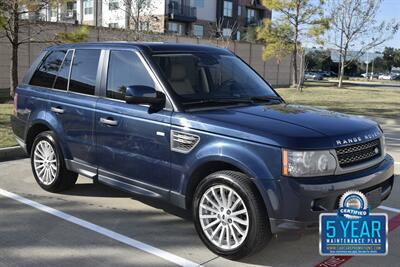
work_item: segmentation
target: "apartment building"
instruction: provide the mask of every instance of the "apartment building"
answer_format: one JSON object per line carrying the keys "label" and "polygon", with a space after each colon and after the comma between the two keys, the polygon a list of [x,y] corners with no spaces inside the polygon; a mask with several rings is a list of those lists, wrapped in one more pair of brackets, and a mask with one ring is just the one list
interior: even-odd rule
{"label": "apartment building", "polygon": [[226,36],[230,36],[234,39],[240,40],[246,33],[248,29],[254,27],[259,26],[264,18],[271,18],[272,12],[266,8],[262,5],[260,0],[218,0],[217,7],[217,12],[216,17],[219,24],[222,29],[222,35]]}
{"label": "apartment building", "polygon": [[65,1],[59,4],[54,5],[50,6],[47,6],[41,10],[35,13],[29,12],[22,14],[22,19],[27,19],[43,21],[60,22],[77,23],[76,4],[76,0],[68,0],[70,1]]}
{"label": "apartment building", "polygon": [[148,6],[139,10],[136,8],[137,0],[72,0],[45,11],[44,18],[49,21],[57,21],[72,22],[95,26],[138,29],[144,31],[148,31],[201,37],[224,36],[239,40],[244,36],[249,28],[259,25],[264,18],[271,18],[271,11],[267,9],[257,0],[151,0]]}

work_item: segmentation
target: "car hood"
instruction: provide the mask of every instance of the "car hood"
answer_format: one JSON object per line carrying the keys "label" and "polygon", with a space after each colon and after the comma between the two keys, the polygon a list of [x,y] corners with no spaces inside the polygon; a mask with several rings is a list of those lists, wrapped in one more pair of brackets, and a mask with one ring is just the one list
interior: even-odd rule
{"label": "car hood", "polygon": [[264,105],[242,106],[230,107],[186,113],[180,113],[173,117],[172,123],[178,125],[195,129],[262,143],[295,149],[327,149],[350,144],[363,142],[370,139],[374,139],[380,137],[381,133],[377,123],[371,120],[306,106],[281,104],[277,105]]}

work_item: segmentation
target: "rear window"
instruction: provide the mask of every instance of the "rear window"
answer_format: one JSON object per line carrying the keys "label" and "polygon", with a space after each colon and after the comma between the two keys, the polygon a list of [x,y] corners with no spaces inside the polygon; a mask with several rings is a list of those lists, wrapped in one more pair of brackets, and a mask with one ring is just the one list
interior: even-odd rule
{"label": "rear window", "polygon": [[52,88],[58,71],[62,63],[65,56],[66,52],[65,50],[61,50],[57,51],[53,51],[49,53],[39,67],[34,73],[31,79],[30,84],[35,86],[39,86],[43,87]]}
{"label": "rear window", "polygon": [[70,83],[69,87],[69,91],[90,95],[95,95],[95,89],[97,73],[98,66],[100,54],[101,50],[85,49],[77,49],[74,56],[71,73]]}

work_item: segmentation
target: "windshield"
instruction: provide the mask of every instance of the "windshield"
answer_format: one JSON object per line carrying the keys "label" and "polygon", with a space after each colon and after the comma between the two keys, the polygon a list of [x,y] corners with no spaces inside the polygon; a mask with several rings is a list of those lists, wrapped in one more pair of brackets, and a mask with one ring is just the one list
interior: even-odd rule
{"label": "windshield", "polygon": [[238,58],[232,55],[224,55],[201,53],[187,53],[183,54],[157,54],[152,56],[161,69],[172,88],[179,97],[182,104],[203,103],[223,103],[221,102],[213,102],[210,100],[228,100],[251,99],[255,97],[273,98],[277,96],[270,86],[250,68]]}

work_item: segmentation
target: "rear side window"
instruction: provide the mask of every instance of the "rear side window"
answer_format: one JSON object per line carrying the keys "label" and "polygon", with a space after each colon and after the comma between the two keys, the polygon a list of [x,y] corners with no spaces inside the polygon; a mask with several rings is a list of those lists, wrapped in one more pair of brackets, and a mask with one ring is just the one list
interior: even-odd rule
{"label": "rear side window", "polygon": [[43,87],[52,88],[55,79],[58,71],[62,63],[65,56],[66,52],[65,50],[60,50],[58,51],[54,51],[50,52],[33,75],[30,82],[31,85],[39,86]]}
{"label": "rear side window", "polygon": [[62,90],[67,90],[70,66],[71,64],[73,52],[71,49],[67,54],[64,60],[60,69],[59,70],[58,75],[55,82],[54,88]]}
{"label": "rear side window", "polygon": [[89,95],[95,95],[95,88],[97,72],[100,54],[101,50],[85,49],[76,49],[72,65],[71,76],[70,80],[69,91],[76,92]]}
{"label": "rear side window", "polygon": [[155,88],[154,82],[147,70],[138,56],[135,52],[129,51],[120,51],[116,50],[110,52],[110,56],[108,69],[107,86],[107,91],[106,95],[110,98],[124,100],[127,86],[139,85],[143,85],[148,86]]}

